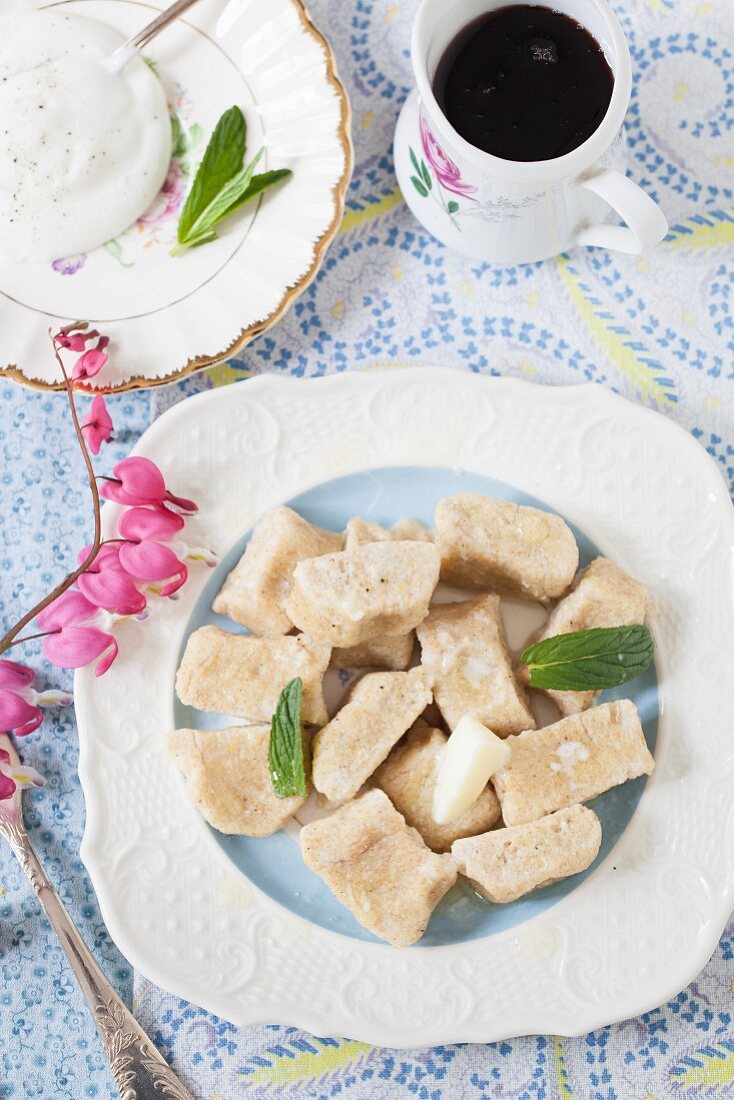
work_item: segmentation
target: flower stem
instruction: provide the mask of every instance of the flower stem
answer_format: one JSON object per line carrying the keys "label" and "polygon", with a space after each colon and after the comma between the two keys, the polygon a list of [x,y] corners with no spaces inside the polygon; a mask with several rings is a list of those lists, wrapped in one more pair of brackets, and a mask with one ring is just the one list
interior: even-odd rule
{"label": "flower stem", "polygon": [[62,372],[75,431],[86,469],[93,503],[94,519],[94,537],[92,547],[84,562],[75,570],[67,575],[54,589],[19,620],[0,640],[0,656],[14,645],[39,636],[35,634],[25,638],[18,638],[24,628],[32,622],[40,612],[74,584],[78,577],[88,570],[95,559],[101,547],[101,521],[100,498],[95,478],[94,470],[75,406],[73,381],[68,375],[63,363],[57,342],[48,330],[52,340],[54,354]]}
{"label": "flower stem", "polygon": [[437,185],[438,193],[438,198],[433,191],[430,192],[439,208],[447,215],[454,226],[458,231],[462,230],[455,218],[453,213],[449,212],[448,204],[439,185]]}
{"label": "flower stem", "polygon": [[16,645],[46,637],[48,634],[53,632],[42,631],[41,632],[17,638],[6,648],[9,649]]}

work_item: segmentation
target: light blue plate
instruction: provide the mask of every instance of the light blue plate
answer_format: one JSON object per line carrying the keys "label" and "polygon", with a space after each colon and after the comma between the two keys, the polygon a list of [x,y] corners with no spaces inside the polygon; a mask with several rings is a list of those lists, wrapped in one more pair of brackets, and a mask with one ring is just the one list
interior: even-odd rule
{"label": "light blue plate", "polygon": [[[545,504],[507,484],[480,475],[420,467],[391,467],[349,475],[320,485],[286,502],[309,521],[335,531],[343,530],[349,518],[355,515],[389,526],[408,516],[432,527],[435,505],[442,496],[462,491],[474,491],[551,511]],[[334,897],[319,877],[304,866],[295,840],[281,831],[266,839],[225,836],[213,830],[214,837],[239,870],[257,887],[288,909],[325,928],[362,940],[377,942]],[[457,885],[436,909],[420,946],[449,945],[487,936],[519,924],[547,909],[593,872],[595,864],[584,873],[537,891],[526,899],[501,907],[480,899],[468,885]],[[611,790],[590,803],[602,822],[603,840],[597,863],[606,857],[629,823],[647,781],[644,777]],[[183,644],[191,632],[210,622],[244,634],[243,628],[212,612],[211,604],[228,573],[238,561],[250,537],[249,532],[236,543],[214,571],[193,610]],[[650,750],[654,752],[658,722],[657,676],[653,667],[629,685],[602,694],[602,701],[629,697],[637,704]],[[215,728],[224,724],[221,716],[209,715],[184,706],[175,698],[174,711],[176,727]],[[582,566],[599,554],[590,539],[572,525],[579,547]]]}

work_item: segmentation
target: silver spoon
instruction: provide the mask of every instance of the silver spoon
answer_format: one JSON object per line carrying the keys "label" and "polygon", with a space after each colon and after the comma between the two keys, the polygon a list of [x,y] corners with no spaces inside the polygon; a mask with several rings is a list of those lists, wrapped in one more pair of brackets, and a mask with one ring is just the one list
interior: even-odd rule
{"label": "silver spoon", "polygon": [[120,71],[138,51],[189,8],[199,0],[177,0],[152,21],[121,45],[108,57],[103,60],[102,64],[113,73]]}
{"label": "silver spoon", "polygon": [[[90,1009],[122,1100],[160,1100],[164,1097],[174,1100],[194,1100],[191,1095],[170,1068],[149,1038],[115,992],[83,941],[33,849],[22,819],[20,790],[16,790],[11,799],[0,802],[0,833],[8,842],[37,895],[67,957]],[[19,762],[13,746],[6,736],[0,734],[0,746],[9,752],[13,765]]]}

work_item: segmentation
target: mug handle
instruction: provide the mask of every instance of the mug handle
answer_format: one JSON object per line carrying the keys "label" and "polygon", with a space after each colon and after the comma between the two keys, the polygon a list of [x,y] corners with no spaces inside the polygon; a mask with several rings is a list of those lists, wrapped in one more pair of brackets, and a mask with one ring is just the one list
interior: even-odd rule
{"label": "mug handle", "polygon": [[578,186],[590,191],[604,199],[626,224],[621,226],[617,225],[597,224],[580,229],[575,242],[580,245],[600,247],[634,255],[638,255],[661,242],[668,232],[668,223],[661,209],[645,191],[620,171],[608,167],[594,174],[578,181]]}

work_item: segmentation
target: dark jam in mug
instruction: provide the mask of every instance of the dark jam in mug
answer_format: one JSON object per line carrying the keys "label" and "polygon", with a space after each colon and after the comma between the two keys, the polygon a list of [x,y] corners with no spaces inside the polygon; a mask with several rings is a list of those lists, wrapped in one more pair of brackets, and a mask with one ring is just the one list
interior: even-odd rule
{"label": "dark jam in mug", "polygon": [[477,148],[501,158],[514,161],[539,161],[560,157],[581,145],[598,127],[607,112],[615,80],[600,45],[585,28],[566,15],[542,6],[514,5],[483,15],[464,28],[447,48],[436,69],[433,91],[445,116],[458,133]]}

